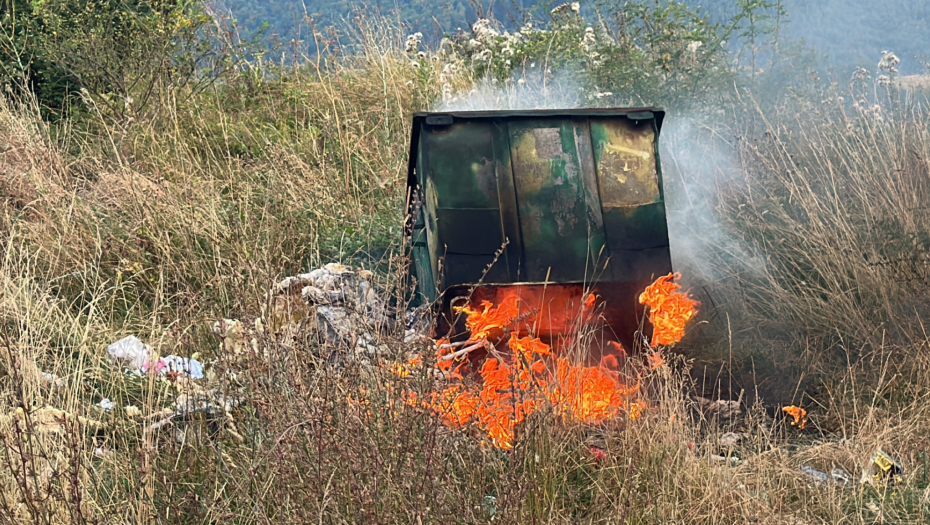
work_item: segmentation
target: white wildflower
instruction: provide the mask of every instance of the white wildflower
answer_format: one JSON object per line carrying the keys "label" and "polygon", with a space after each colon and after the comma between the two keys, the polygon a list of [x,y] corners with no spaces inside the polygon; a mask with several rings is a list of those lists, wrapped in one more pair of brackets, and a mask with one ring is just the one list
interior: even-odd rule
{"label": "white wildflower", "polygon": [[575,13],[579,13],[580,6],[578,2],[569,3],[560,4],[551,10],[550,14],[556,14],[561,13],[567,10],[569,10]]}
{"label": "white wildflower", "polygon": [[418,32],[407,36],[406,45],[405,51],[410,54],[417,53],[423,37],[422,33]]}
{"label": "white wildflower", "polygon": [[586,52],[590,52],[596,44],[596,35],[594,29],[591,27],[586,27],[584,35],[582,39],[582,46]]}
{"label": "white wildflower", "polygon": [[698,41],[690,41],[688,45],[688,51],[693,54],[697,52],[697,51],[703,44],[702,42]]}
{"label": "white wildflower", "polygon": [[868,70],[862,67],[856,67],[856,68],[850,80],[854,82],[860,81],[858,82],[864,82],[870,79],[871,75]]}
{"label": "white wildflower", "polygon": [[415,61],[411,61],[409,65],[415,69],[419,69],[420,67],[420,66],[419,62]]}
{"label": "white wildflower", "polygon": [[491,22],[487,19],[479,19],[472,27],[473,34],[478,41],[487,42],[500,36],[499,32],[491,26]]}
{"label": "white wildflower", "polygon": [[900,63],[900,59],[893,53],[882,50],[882,57],[878,64],[879,70],[888,71],[892,73],[896,73],[897,71],[896,66]]}

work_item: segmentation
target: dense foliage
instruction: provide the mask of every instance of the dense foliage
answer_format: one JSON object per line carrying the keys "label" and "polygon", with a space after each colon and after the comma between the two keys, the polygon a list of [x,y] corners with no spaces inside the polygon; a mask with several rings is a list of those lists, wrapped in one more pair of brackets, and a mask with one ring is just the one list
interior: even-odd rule
{"label": "dense foliage", "polygon": [[55,116],[61,116],[73,107],[83,108],[89,103],[110,117],[124,118],[145,109],[159,96],[174,88],[199,91],[229,71],[234,59],[217,44],[218,36],[212,20],[198,0],[89,0],[85,1],[49,0],[30,2],[19,0],[2,0],[0,13],[0,83],[32,90],[44,110]]}
{"label": "dense foliage", "polygon": [[[829,0],[814,2],[803,0],[783,0],[778,3],[788,15],[780,21],[784,35],[798,41],[804,41],[823,57],[824,66],[834,66],[847,75],[856,67],[873,67],[883,50],[892,50],[905,60],[902,71],[909,74],[922,72],[930,57],[926,44],[926,35],[930,34],[930,4],[922,0]],[[226,0],[219,4],[241,23],[244,28],[255,30],[265,23],[269,23],[269,31],[287,40],[297,37],[311,41],[306,27],[300,32],[305,13],[319,27],[331,25],[344,28],[346,20],[357,7],[375,8],[401,21],[413,30],[422,32],[432,44],[443,35],[469,25],[469,21],[492,14],[506,29],[515,30],[532,18],[541,19],[543,14],[561,2],[492,2],[493,8],[490,12],[484,7],[488,3],[463,0],[444,0],[429,2],[423,0],[375,1],[342,0],[333,2],[322,0],[307,1],[285,0],[258,1],[252,0]],[[748,6],[772,3],[753,0],[682,0],[683,4],[692,9],[699,8],[712,22],[725,23],[730,21]],[[580,4],[585,15],[592,14],[596,6],[605,2],[587,1]],[[648,2],[649,5],[660,6],[675,2]]]}

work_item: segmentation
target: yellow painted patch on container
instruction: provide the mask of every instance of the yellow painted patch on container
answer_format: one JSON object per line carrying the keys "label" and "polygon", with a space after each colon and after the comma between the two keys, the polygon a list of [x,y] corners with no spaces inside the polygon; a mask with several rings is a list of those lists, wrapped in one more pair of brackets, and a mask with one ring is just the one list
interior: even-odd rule
{"label": "yellow painted patch on container", "polygon": [[659,189],[655,158],[654,132],[651,126],[638,126],[627,120],[607,120],[591,124],[600,126],[605,133],[605,140],[602,144],[603,149],[597,164],[603,207],[608,208],[637,206],[656,202],[659,198]]}

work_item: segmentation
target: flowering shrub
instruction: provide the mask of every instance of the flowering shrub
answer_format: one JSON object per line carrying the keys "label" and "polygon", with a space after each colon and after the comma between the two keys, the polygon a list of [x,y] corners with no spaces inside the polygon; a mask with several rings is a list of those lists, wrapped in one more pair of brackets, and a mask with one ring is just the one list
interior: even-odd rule
{"label": "flowering shrub", "polygon": [[[443,39],[439,50],[440,78],[443,104],[454,105],[483,83],[497,90],[511,90],[518,99],[530,92],[549,91],[561,105],[608,106],[627,105],[679,105],[711,96],[732,78],[732,69],[727,62],[722,28],[709,22],[696,10],[675,2],[659,5],[634,0],[611,8],[606,17],[599,11],[595,20],[587,20],[578,2],[559,5],[548,13],[549,19],[544,25],[529,20],[519,30],[508,31],[495,21],[479,18],[468,31],[460,31]],[[425,56],[415,55],[420,39],[412,35],[408,38],[407,53],[415,60],[425,60]]]}

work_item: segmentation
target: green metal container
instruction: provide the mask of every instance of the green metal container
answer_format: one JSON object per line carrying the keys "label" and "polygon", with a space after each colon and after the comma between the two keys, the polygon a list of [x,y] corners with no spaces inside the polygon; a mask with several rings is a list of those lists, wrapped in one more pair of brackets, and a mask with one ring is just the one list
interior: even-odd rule
{"label": "green metal container", "polygon": [[665,112],[654,108],[419,113],[414,116],[408,171],[410,255],[420,297],[429,303],[477,285],[554,284],[598,286],[627,296],[614,298],[617,303],[635,307],[635,295],[656,277],[672,271],[658,152],[658,137]]}

